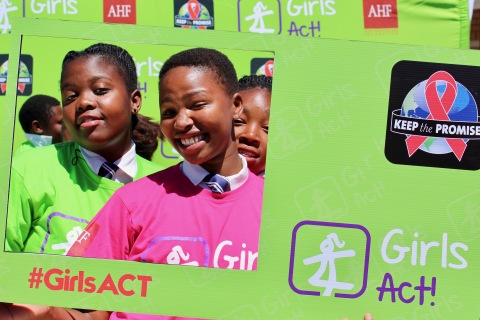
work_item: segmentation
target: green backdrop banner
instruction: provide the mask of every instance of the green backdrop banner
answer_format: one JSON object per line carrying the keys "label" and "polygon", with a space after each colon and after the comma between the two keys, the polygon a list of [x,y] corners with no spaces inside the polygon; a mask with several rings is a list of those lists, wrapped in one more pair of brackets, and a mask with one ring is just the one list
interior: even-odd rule
{"label": "green backdrop banner", "polygon": [[[301,38],[226,32],[201,32],[187,29],[48,20],[15,19],[10,48],[11,64],[17,67],[21,56],[38,47],[56,57],[71,49],[83,48],[87,43],[106,41],[120,44],[135,53],[137,61],[144,62],[141,77],[148,76],[149,56],[153,65],[183,47],[205,46],[222,50],[241,64],[252,57],[275,57],[275,63],[267,166],[257,271],[228,270],[101,260],[34,254],[0,253],[0,301],[47,304],[93,309],[103,309],[224,319],[359,319],[367,311],[378,319],[478,319],[480,312],[478,287],[480,267],[479,189],[478,182],[480,127],[478,116],[480,58],[477,51],[448,48],[326,39],[317,40]],[[0,229],[4,228],[8,193],[8,176],[15,115],[17,75],[9,73],[0,158]],[[151,277],[152,281],[131,283],[132,296],[122,294],[119,281],[126,273],[140,277]],[[85,292],[77,280],[81,277],[95,277],[98,291]],[[156,108],[155,88],[147,86],[146,95],[152,110]],[[46,88],[58,86],[58,68],[50,76]],[[51,65],[42,60],[40,74],[46,74]],[[54,276],[37,275],[54,269]],[[238,258],[248,258],[247,248]],[[239,65],[239,70],[249,69]]]}
{"label": "green backdrop banner", "polygon": [[0,14],[0,31],[6,32],[12,17],[21,17],[117,23],[173,27],[274,34],[314,38],[328,38],[385,42],[469,48],[469,24],[468,1],[460,0],[427,1],[419,0],[358,0],[350,1],[328,0],[144,0],[107,0],[99,1],[77,0],[2,0],[3,10]]}
{"label": "green backdrop banner", "polygon": [[[470,31],[467,1],[454,0],[431,2],[416,0],[374,0],[352,1],[318,0],[312,1],[290,0],[207,0],[201,1],[193,0],[105,0],[101,1],[71,0],[54,1],[50,0],[0,0],[0,105],[4,104],[7,68],[9,32],[11,28],[11,18],[21,17],[101,22],[244,32],[305,38],[328,38],[452,47],[468,48]],[[28,70],[31,80],[27,85],[27,91],[19,91],[18,104],[22,104],[30,95],[45,94],[59,98],[58,82],[60,62],[65,52],[52,46],[46,47],[41,40],[25,43],[24,58],[32,62]],[[158,71],[168,54],[139,52],[132,47],[129,51],[135,57],[139,75],[139,88],[143,90],[145,102],[142,112],[156,120],[160,119],[156,107],[156,78]],[[180,160],[168,143],[162,141],[152,161],[168,166]],[[260,72],[256,64],[250,60],[255,58],[270,59],[267,53],[257,56],[250,56],[244,62],[241,56],[237,64],[239,76]],[[14,151],[25,139],[23,132],[18,125],[15,130]],[[274,40],[280,42],[289,41],[284,37]],[[83,48],[80,43],[72,46],[78,49]],[[156,35],[143,35],[147,40]]]}

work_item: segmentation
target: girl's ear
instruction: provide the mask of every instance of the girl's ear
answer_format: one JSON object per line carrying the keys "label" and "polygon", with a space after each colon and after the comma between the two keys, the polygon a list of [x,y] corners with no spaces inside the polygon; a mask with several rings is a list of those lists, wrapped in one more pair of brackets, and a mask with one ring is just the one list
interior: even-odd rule
{"label": "girl's ear", "polygon": [[131,93],[131,112],[132,114],[136,114],[140,111],[142,103],[142,96],[139,90],[137,89]]}
{"label": "girl's ear", "polygon": [[41,124],[38,120],[33,120],[31,125],[31,129],[32,133],[37,134],[41,134],[45,131],[44,130]]}
{"label": "girl's ear", "polygon": [[243,102],[242,97],[240,93],[235,93],[233,97],[232,109],[233,113],[233,119],[237,119],[241,114],[243,111]]}

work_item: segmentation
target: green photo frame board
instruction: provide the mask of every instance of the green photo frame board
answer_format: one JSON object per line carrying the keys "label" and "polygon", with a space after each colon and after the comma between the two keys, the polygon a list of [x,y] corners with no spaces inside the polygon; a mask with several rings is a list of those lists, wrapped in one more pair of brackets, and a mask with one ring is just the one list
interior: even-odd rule
{"label": "green photo frame board", "polygon": [[[257,271],[250,271],[149,264],[36,254],[0,252],[0,301],[218,319],[359,319],[368,311],[377,319],[478,319],[480,311],[477,288],[479,284],[480,202],[477,171],[479,167],[478,78],[480,59],[477,52],[468,50],[323,39],[309,39],[224,32],[51,20],[47,21],[17,18],[12,21],[9,64],[17,65],[23,49],[33,38],[44,37],[45,41],[78,41],[73,49],[81,49],[83,42],[112,42],[137,48],[188,47],[209,47],[224,51],[274,54],[275,64],[269,136],[269,143]],[[0,228],[5,228],[9,173],[15,120],[17,75],[9,72],[0,157],[1,170],[0,181]],[[103,290],[87,293],[71,278],[92,277]],[[128,274],[138,280],[128,283],[129,296],[118,290],[119,279]],[[44,274],[53,269],[50,278],[32,276],[40,270]],[[238,258],[249,257],[247,248]],[[113,280],[101,287],[106,278]]]}

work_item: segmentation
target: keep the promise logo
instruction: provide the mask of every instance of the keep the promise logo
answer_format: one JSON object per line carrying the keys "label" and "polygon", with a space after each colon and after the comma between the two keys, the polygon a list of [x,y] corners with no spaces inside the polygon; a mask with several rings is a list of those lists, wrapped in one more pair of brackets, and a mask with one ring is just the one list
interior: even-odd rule
{"label": "keep the promise logo", "polygon": [[[385,153],[388,158],[392,163],[464,169],[479,169],[478,156],[470,149],[477,149],[480,141],[480,124],[478,120],[478,109],[475,97],[471,92],[478,92],[477,88],[468,89],[472,85],[476,86],[467,72],[469,68],[476,67],[445,65],[403,61],[393,68],[390,97],[389,116]],[[413,65],[417,65],[419,71],[414,71]],[[479,70],[470,70],[472,75]]]}
{"label": "keep the promise logo", "polygon": [[174,26],[183,28],[204,29],[214,29],[214,11],[213,0],[201,0],[201,2],[197,0],[175,0],[174,5],[175,14],[174,19]]}
{"label": "keep the promise logo", "polygon": [[[30,55],[26,55],[22,54],[20,57],[20,62],[18,68],[18,75],[17,94],[19,95],[28,96],[32,94],[33,76],[33,57]],[[6,54],[0,54],[0,95],[6,95],[7,80],[8,72],[9,74],[8,55]],[[10,73],[12,70],[10,67]]]}

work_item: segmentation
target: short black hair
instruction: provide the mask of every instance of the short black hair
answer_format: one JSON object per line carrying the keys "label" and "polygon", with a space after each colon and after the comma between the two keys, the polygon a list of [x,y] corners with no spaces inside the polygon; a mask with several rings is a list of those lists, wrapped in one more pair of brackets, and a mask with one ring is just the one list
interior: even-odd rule
{"label": "short black hair", "polygon": [[80,57],[99,56],[115,66],[124,79],[128,91],[132,92],[137,89],[137,75],[134,61],[131,55],[124,49],[116,45],[101,43],[97,43],[81,51],[69,51],[64,58],[62,64],[62,69],[61,82],[63,78],[63,72],[66,66],[71,62]]}
{"label": "short black hair", "polygon": [[20,109],[19,114],[19,120],[22,128],[25,133],[31,133],[31,126],[33,121],[36,120],[41,124],[41,126],[46,128],[50,119],[52,116],[51,110],[53,107],[60,106],[60,101],[57,99],[48,95],[38,94],[39,95],[34,95],[27,99]]}
{"label": "short black hair", "polygon": [[239,91],[242,91],[255,88],[262,88],[268,90],[270,93],[272,90],[272,79],[274,79],[270,76],[262,75],[248,75],[239,79]]}
{"label": "short black hair", "polygon": [[218,78],[219,82],[223,87],[228,95],[232,95],[238,92],[238,82],[235,69],[232,63],[226,55],[214,49],[202,48],[193,48],[175,54],[165,61],[159,73],[159,83],[163,78],[171,69],[183,66],[204,69],[214,73]]}

